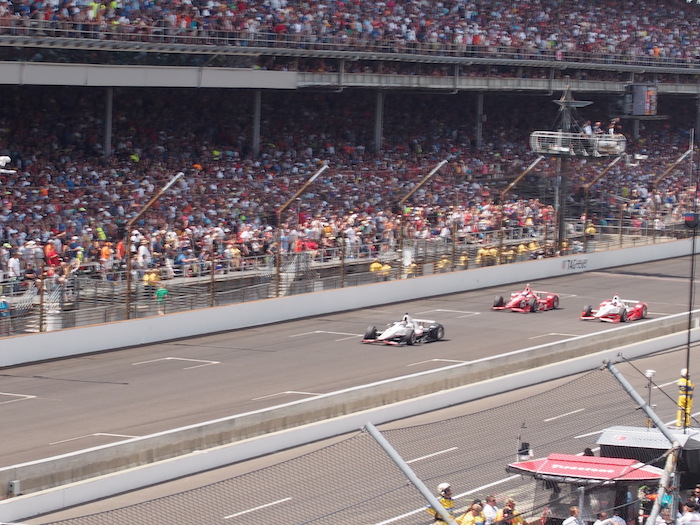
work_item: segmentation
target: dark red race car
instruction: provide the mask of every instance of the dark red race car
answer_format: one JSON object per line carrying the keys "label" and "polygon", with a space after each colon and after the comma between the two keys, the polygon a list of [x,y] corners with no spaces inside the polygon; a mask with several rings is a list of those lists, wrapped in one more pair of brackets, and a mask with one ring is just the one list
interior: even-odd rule
{"label": "dark red race car", "polygon": [[509,300],[505,301],[503,296],[497,296],[494,300],[492,310],[505,310],[507,309],[518,312],[534,312],[555,309],[559,307],[559,295],[554,293],[542,291],[533,291],[528,284],[524,290],[517,292],[512,292]]}

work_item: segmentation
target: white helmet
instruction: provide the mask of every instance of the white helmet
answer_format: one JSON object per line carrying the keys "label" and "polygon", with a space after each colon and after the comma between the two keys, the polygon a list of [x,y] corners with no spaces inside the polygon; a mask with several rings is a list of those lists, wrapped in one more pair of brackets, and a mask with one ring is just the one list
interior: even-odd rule
{"label": "white helmet", "polygon": [[443,482],[445,483],[440,483],[437,488],[438,492],[441,494],[445,492],[446,490],[451,488],[451,486],[449,483]]}

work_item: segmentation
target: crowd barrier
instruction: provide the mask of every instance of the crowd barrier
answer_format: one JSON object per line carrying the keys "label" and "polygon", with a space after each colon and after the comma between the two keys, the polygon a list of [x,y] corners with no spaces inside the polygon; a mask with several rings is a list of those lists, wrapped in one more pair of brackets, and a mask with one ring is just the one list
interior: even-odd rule
{"label": "crowd barrier", "polygon": [[[657,235],[647,224],[625,221],[620,226],[613,219],[602,227],[600,233],[587,234],[583,222],[568,222],[569,247],[563,254],[555,252],[552,231],[542,226],[522,226],[506,228],[500,233],[494,230],[458,231],[449,236],[405,240],[401,254],[395,241],[325,246],[284,254],[279,268],[272,254],[247,257],[197,261],[178,266],[166,259],[150,267],[135,269],[128,284],[123,263],[116,262],[106,267],[97,262],[84,262],[75,267],[70,277],[17,281],[0,281],[1,295],[6,296],[11,306],[8,316],[0,315],[0,337],[58,330],[261,300],[462,271],[560,256],[579,256],[583,253],[613,250],[617,248],[669,242],[688,233],[688,229],[676,229],[672,226]],[[167,296],[161,301],[156,292],[161,285],[167,289]],[[127,302],[127,287],[131,292]]]}

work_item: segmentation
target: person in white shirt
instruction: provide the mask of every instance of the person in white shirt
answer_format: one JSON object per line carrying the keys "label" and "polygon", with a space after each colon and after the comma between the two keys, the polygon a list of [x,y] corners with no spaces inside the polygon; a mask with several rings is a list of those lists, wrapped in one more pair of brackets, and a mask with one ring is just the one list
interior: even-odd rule
{"label": "person in white shirt", "polygon": [[496,520],[497,515],[499,510],[497,506],[496,497],[493,495],[487,495],[485,503],[483,507],[483,513],[485,517],[485,525],[492,525]]}
{"label": "person in white shirt", "polygon": [[577,525],[578,521],[580,510],[578,506],[573,506],[569,508],[569,512],[570,516],[564,520],[563,525]]}
{"label": "person in white shirt", "polygon": [[700,525],[700,513],[698,513],[696,505],[691,501],[687,501],[684,505],[684,511],[682,516],[679,521],[680,525]]}
{"label": "person in white shirt", "polygon": [[13,252],[8,262],[8,276],[10,280],[19,280],[21,276],[21,271],[20,260],[18,256],[17,252]]}
{"label": "person in white shirt", "polygon": [[592,524],[595,525],[610,525],[610,521],[609,516],[607,512],[599,512],[597,515],[597,520]]}

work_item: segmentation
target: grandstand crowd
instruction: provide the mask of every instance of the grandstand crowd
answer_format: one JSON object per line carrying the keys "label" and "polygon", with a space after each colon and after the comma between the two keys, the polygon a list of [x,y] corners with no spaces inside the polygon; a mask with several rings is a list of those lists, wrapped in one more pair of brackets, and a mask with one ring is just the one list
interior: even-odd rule
{"label": "grandstand crowd", "polygon": [[[555,221],[555,209],[540,199],[557,175],[557,160],[547,159],[500,203],[500,190],[536,157],[527,147],[530,132],[550,129],[557,112],[552,100],[537,96],[494,94],[485,97],[482,147],[475,147],[476,107],[473,94],[387,94],[384,108],[382,148],[375,152],[375,96],[367,91],[270,93],[263,95],[260,150],[253,152],[252,93],[242,90],[115,89],[112,119],[111,155],[105,152],[105,92],[94,88],[2,87],[3,110],[0,114],[0,147],[12,160],[1,175],[0,268],[6,278],[23,279],[26,267],[75,267],[87,261],[111,269],[130,250],[138,267],[250,257],[309,250],[319,254],[343,244],[369,247],[356,254],[368,257],[396,246],[402,224],[404,238],[482,241],[501,225],[538,233]],[[469,2],[306,3],[298,6],[282,1],[223,3],[197,0],[181,2],[36,2],[0,2],[0,18],[152,26],[161,20],[177,32],[228,20],[236,31],[262,30],[399,39],[461,38],[460,42],[600,51],[604,49],[695,59],[700,38],[696,5],[684,1],[636,2],[632,12],[611,1]],[[686,100],[659,99],[659,112],[668,119],[641,121],[637,140],[628,134],[628,152],[648,157],[642,162],[619,163],[586,193],[586,188],[605,166],[605,161],[582,158],[570,161],[570,204],[579,206],[588,195],[600,205],[585,221],[600,225],[620,211],[639,228],[679,221],[692,204],[691,182],[682,166],[657,179],[689,146],[690,114]],[[330,167],[288,208],[278,224],[276,211],[326,162]],[[181,171],[186,175],[126,231],[127,225],[174,175]],[[442,160],[449,162],[399,210],[396,203]],[[606,121],[610,99],[596,99],[583,118]]]}
{"label": "grandstand crowd", "polygon": [[403,50],[415,45],[428,46],[436,49],[448,45],[458,50],[473,47],[502,47],[535,51],[553,50],[602,54],[613,53],[635,56],[666,57],[694,63],[700,53],[700,24],[695,3],[684,0],[642,1],[626,4],[609,0],[540,0],[534,1],[486,0],[427,2],[392,0],[384,2],[361,0],[350,2],[331,2],[315,0],[297,4],[286,0],[242,0],[227,2],[216,0],[52,0],[5,0],[0,3],[0,23],[6,32],[28,20],[45,23],[47,27],[67,31],[95,31],[117,33],[134,40],[150,35],[183,37],[194,43],[205,42],[212,36],[242,45],[260,35],[273,35],[276,43],[285,43],[285,37],[302,38],[304,42],[332,42],[338,44],[380,43]]}
{"label": "grandstand crowd", "polygon": [[[474,100],[469,96],[387,95],[382,150],[373,152],[373,96],[365,92],[277,94],[263,97],[260,153],[254,157],[251,147],[250,93],[211,90],[196,92],[150,89],[119,89],[114,98],[113,155],[104,156],[104,91],[79,88],[3,88],[4,111],[0,123],[0,141],[16,173],[0,173],[2,195],[0,264],[7,277],[20,280],[28,262],[32,268],[91,262],[108,269],[125,259],[126,250],[133,249],[135,266],[187,264],[309,250],[319,254],[343,244],[358,246],[357,256],[369,257],[397,245],[399,221],[397,202],[443,159],[449,162],[405,204],[404,238],[480,241],[500,226],[499,191],[536,157],[528,148],[528,134],[536,129],[548,129],[556,112],[551,100],[534,97],[526,106],[520,96],[487,98],[484,111],[488,116],[481,150],[473,146]],[[667,221],[679,220],[690,204],[686,169],[673,170],[651,193],[653,181],[688,148],[689,139],[683,106],[667,105],[659,109],[669,113],[669,120],[642,122],[639,141],[629,140],[627,149],[650,157],[636,166],[619,163],[591,189],[593,198],[610,202],[609,212],[613,217],[622,201],[626,218],[646,224],[658,216]],[[556,220],[553,206],[542,203],[531,187],[556,178],[557,160],[548,158],[537,166],[536,173],[507,195],[503,208],[503,226],[525,228],[531,235]],[[573,160],[569,176],[572,205],[583,200],[582,188],[605,168],[605,160],[584,159]],[[126,225],[174,175],[182,170],[185,175],[126,231]],[[326,162],[329,166],[287,210],[277,225],[276,211]],[[590,216],[598,224],[607,217]]]}

